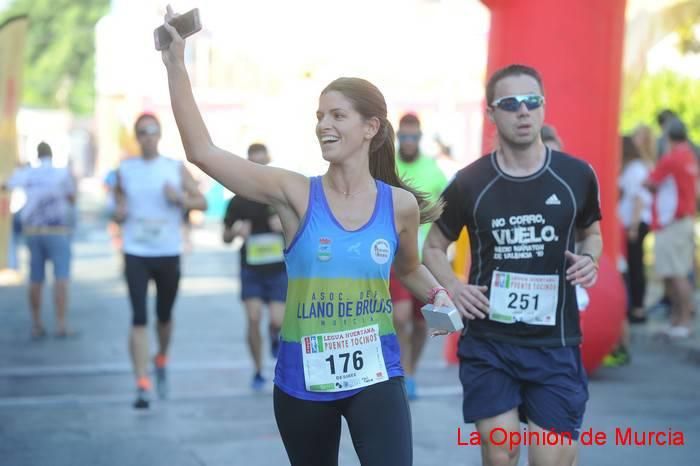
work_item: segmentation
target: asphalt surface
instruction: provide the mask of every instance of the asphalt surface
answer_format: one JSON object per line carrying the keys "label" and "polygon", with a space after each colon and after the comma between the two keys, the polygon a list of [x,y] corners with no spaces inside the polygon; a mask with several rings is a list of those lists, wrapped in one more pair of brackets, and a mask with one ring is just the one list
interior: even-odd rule
{"label": "asphalt surface", "polygon": [[[84,222],[75,239],[70,321],[79,334],[76,338],[31,340],[25,285],[1,287],[0,295],[0,464],[10,466],[100,466],[279,465],[288,463],[272,414],[271,382],[262,393],[253,393],[249,387],[252,370],[244,340],[245,319],[238,296],[238,253],[220,244],[218,224],[198,229],[193,234],[194,251],[184,256],[181,292],[175,308],[176,326],[170,364],[171,399],[154,403],[148,412],[137,412],[130,407],[134,392],[125,338],[131,321],[125,286],[121,276],[121,258],[111,246],[102,222]],[[580,465],[696,465],[700,438],[700,368],[693,356],[697,341],[676,345],[650,337],[654,324],[635,330],[631,365],[598,371],[591,376],[589,402],[583,428],[607,435],[603,445],[580,446]],[[412,403],[415,465],[479,465],[478,446],[458,446],[458,427],[464,440],[473,427],[461,422],[461,395],[456,366],[447,366],[442,359],[443,339],[430,339],[417,377],[420,399]],[[616,445],[616,430],[635,432],[659,431],[683,438],[684,446],[643,445]],[[345,427],[339,456],[341,465],[359,465]],[[53,330],[51,297],[46,289],[44,311],[48,331]],[[271,381],[273,364],[268,356],[265,374]],[[527,464],[524,453],[519,464]]]}

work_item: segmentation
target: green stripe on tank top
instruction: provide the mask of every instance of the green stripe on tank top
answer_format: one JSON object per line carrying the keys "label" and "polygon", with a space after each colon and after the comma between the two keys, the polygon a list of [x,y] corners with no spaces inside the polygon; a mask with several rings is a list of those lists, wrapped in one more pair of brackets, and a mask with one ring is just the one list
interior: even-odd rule
{"label": "green stripe on tank top", "polygon": [[349,330],[377,324],[381,336],[394,334],[393,320],[393,309],[387,283],[381,279],[312,279],[289,279],[285,315],[281,335],[284,340],[299,342],[303,336]]}

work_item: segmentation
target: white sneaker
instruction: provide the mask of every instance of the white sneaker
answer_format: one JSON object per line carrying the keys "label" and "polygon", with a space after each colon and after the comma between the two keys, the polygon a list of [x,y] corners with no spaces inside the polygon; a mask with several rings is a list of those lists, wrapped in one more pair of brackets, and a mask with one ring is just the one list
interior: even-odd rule
{"label": "white sneaker", "polygon": [[672,326],[666,330],[666,334],[671,338],[676,339],[685,339],[691,337],[691,329],[688,327],[679,325],[677,326]]}

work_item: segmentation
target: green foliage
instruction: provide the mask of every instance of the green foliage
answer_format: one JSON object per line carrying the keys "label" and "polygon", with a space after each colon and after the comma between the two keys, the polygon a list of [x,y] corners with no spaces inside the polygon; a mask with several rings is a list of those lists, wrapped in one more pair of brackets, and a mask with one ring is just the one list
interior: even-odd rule
{"label": "green foliage", "polygon": [[8,17],[20,14],[29,14],[29,28],[25,53],[25,61],[22,104],[49,108],[66,107],[77,114],[88,114],[93,111],[95,92],[94,85],[95,49],[94,30],[96,22],[109,11],[109,0],[14,0],[4,12],[0,13],[0,24]]}
{"label": "green foliage", "polygon": [[621,119],[621,132],[626,133],[632,131],[638,124],[646,124],[657,130],[656,117],[659,111],[667,108],[676,112],[688,128],[690,138],[696,143],[700,142],[700,80],[687,77],[680,76],[670,71],[664,71],[656,74],[644,76],[637,87],[631,94],[622,112]]}

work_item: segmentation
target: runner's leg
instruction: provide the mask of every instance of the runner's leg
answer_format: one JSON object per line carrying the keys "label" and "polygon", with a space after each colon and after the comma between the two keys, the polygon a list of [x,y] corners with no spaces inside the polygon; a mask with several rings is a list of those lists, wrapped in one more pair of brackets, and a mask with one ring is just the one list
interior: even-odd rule
{"label": "runner's leg", "polygon": [[26,240],[30,255],[30,284],[28,292],[28,296],[30,307],[30,313],[32,321],[32,337],[37,338],[45,335],[41,314],[42,289],[45,276],[45,251],[42,245],[41,235],[28,235]]}
{"label": "runner's leg", "polygon": [[285,302],[275,301],[268,302],[268,306],[270,313],[270,320],[269,331],[273,356],[276,357],[279,345],[279,335],[284,318],[285,308]]}
{"label": "runner's leg", "polygon": [[71,251],[71,244],[69,235],[53,235],[48,245],[50,257],[53,264],[55,281],[54,284],[54,302],[56,317],[56,335],[65,337],[69,335],[69,330],[66,323],[67,315],[68,290],[70,273]]}
{"label": "runner's leg", "polygon": [[159,344],[158,356],[164,358],[168,357],[167,356],[172,334],[172,312],[179,288],[180,274],[180,260],[179,256],[158,258],[158,265],[153,274],[157,292],[156,301],[156,309],[158,321],[157,331]]}
{"label": "runner's leg", "polygon": [[286,271],[284,271],[269,274],[265,281],[264,299],[269,310],[269,329],[271,353],[276,360],[280,344],[279,339],[279,335],[283,322],[286,303],[286,294],[288,281]]}
{"label": "runner's leg", "polygon": [[291,466],[337,466],[341,431],[341,414],[337,406],[337,402],[322,402],[303,400],[290,396],[275,386],[273,393],[273,398],[275,417]]}
{"label": "runner's leg", "polygon": [[[555,442],[555,445],[545,444],[541,441],[532,443],[528,448],[528,460],[530,465],[535,466],[568,466],[573,465],[577,455],[577,441],[569,441],[567,437],[559,435],[559,441]],[[528,431],[534,434],[533,438],[543,439],[546,434],[552,434],[550,430],[544,429],[530,420],[528,422]]]}
{"label": "runner's leg", "polygon": [[145,258],[134,256],[126,254],[125,259],[125,273],[132,310],[132,327],[129,338],[129,346],[134,372],[137,382],[147,379],[148,354],[148,337],[146,329],[147,321],[147,308],[146,304],[148,284],[151,276]]}
{"label": "runner's leg", "polygon": [[481,448],[482,462],[484,466],[513,466],[517,465],[519,456],[519,445],[510,450],[507,440],[504,443],[505,436],[515,432],[520,432],[520,427],[517,407],[506,412],[489,418],[479,420],[475,424],[481,440]]}
{"label": "runner's leg", "polygon": [[244,301],[247,323],[247,339],[249,350],[255,366],[256,374],[261,374],[262,368],[262,346],[260,330],[260,323],[262,314],[263,302],[260,298],[251,298]]}
{"label": "runner's leg", "polygon": [[411,466],[413,463],[411,415],[403,378],[397,377],[368,387],[356,395],[340,402],[344,406],[343,413],[347,421],[355,449],[363,466]]}

